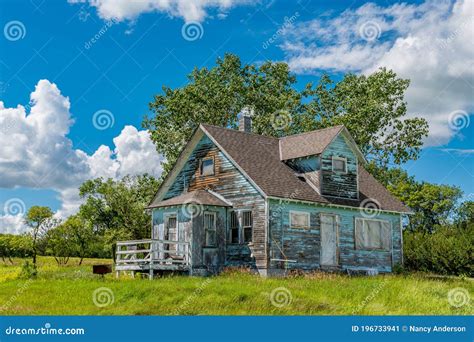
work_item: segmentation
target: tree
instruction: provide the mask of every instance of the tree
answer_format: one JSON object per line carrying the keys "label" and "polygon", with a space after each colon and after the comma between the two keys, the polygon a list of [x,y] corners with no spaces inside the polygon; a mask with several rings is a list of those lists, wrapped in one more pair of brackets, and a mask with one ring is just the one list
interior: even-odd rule
{"label": "tree", "polygon": [[74,247],[74,252],[80,257],[79,265],[81,265],[85,256],[91,251],[91,245],[94,239],[94,232],[91,224],[78,215],[70,216],[63,225],[65,232],[70,238]]}
{"label": "tree", "polygon": [[50,230],[46,234],[47,248],[49,253],[53,255],[59,266],[68,264],[69,259],[74,253],[74,243],[72,238],[71,233],[68,229],[68,227],[62,224]]}
{"label": "tree", "polygon": [[466,201],[461,204],[457,210],[456,217],[456,223],[461,226],[465,227],[469,225],[474,225],[474,201]]}
{"label": "tree", "polygon": [[340,82],[336,83],[326,75],[322,77],[316,87],[307,86],[303,94],[311,99],[310,103],[304,105],[300,121],[306,130],[321,128],[340,124],[344,124],[349,131],[367,159],[379,166],[386,166],[391,162],[398,164],[417,158],[423,144],[423,139],[428,133],[428,125],[426,120],[421,118],[406,118],[407,110],[404,94],[409,85],[409,80],[398,78],[395,72],[382,68],[368,76],[364,75],[346,74]]}
{"label": "tree", "polygon": [[[110,245],[121,239],[140,239],[149,237],[150,233],[150,216],[146,213],[145,209],[153,197],[160,183],[154,178],[146,174],[134,177],[127,176],[120,180],[116,181],[109,179],[105,180],[100,178],[89,180],[82,184],[80,188],[80,196],[85,199],[85,203],[81,205],[79,212],[79,217],[91,226],[94,232],[105,237],[106,242]],[[79,225],[78,221],[73,221],[68,224],[75,226]]]}
{"label": "tree", "polygon": [[5,234],[0,234],[0,256],[5,263],[5,257],[13,264],[12,257],[19,257],[23,258],[31,256],[32,252],[32,240],[30,235],[25,234],[21,235]]}
{"label": "tree", "polygon": [[457,186],[439,185],[426,182],[417,182],[413,176],[409,176],[406,171],[399,168],[387,169],[385,168],[372,166],[371,170],[378,180],[382,182],[392,194],[398,198],[406,205],[413,210],[414,215],[410,215],[410,230],[426,232],[432,233],[438,226],[449,224],[454,218],[457,212],[458,202],[462,195],[462,191]]}
{"label": "tree", "polygon": [[52,219],[54,214],[49,207],[39,206],[32,206],[28,211],[26,215],[25,224],[31,228],[32,244],[32,257],[33,265],[37,266],[36,265],[37,250],[38,246],[38,241],[42,234],[47,231],[50,227],[54,226],[56,222]]}
{"label": "tree", "polygon": [[237,128],[238,114],[244,106],[251,106],[253,110],[253,132],[270,136],[283,136],[340,124],[345,124],[367,157],[380,165],[387,165],[389,161],[400,163],[410,159],[416,159],[428,130],[426,120],[417,118],[405,119],[406,105],[402,97],[410,81],[397,78],[394,72],[382,69],[369,76],[348,74],[337,85],[325,74],[314,88],[311,82],[301,91],[295,90],[296,80],[286,63],[265,62],[261,66],[249,65],[242,65],[238,57],[227,53],[223,59],[218,58],[215,67],[211,68],[194,69],[188,77],[189,83],[183,87],[174,89],[164,86],[163,93],[156,96],[149,106],[152,115],[144,119],[143,126],[148,129],[158,151],[166,157],[165,173],[169,171],[187,140],[201,122],[231,128]]}

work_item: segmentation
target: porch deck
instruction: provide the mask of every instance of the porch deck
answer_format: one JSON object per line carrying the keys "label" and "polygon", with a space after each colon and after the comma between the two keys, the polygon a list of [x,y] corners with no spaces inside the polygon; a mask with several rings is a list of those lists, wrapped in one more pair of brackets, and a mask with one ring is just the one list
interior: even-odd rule
{"label": "porch deck", "polygon": [[124,271],[135,272],[148,272],[150,278],[152,278],[155,270],[189,271],[191,265],[190,248],[188,242],[184,242],[165,240],[148,239],[144,240],[123,241],[117,242],[116,258],[115,269],[117,277]]}

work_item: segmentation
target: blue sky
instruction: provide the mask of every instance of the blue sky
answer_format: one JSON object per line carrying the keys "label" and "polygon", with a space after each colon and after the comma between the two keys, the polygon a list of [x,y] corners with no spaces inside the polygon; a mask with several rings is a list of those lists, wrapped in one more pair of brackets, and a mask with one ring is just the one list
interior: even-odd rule
{"label": "blue sky", "polygon": [[[346,72],[368,73],[380,66],[392,67],[403,76],[413,79],[407,99],[411,115],[420,113],[430,121],[431,133],[420,159],[403,166],[420,180],[460,186],[468,196],[474,197],[474,145],[472,137],[474,91],[473,36],[472,4],[461,1],[417,1],[402,5],[396,2],[382,1],[368,4],[360,1],[227,1],[233,6],[219,6],[220,1],[183,2],[178,0],[159,6],[152,0],[143,0],[139,7],[126,2],[102,0],[92,6],[86,1],[5,0],[0,5],[0,22],[3,32],[0,42],[0,121],[3,126],[0,141],[6,147],[0,154],[2,177],[0,181],[0,210],[13,202],[18,203],[20,213],[33,204],[47,205],[66,214],[73,212],[79,203],[75,189],[81,180],[90,176],[121,176],[125,173],[147,171],[159,175],[159,156],[151,157],[152,147],[141,127],[141,121],[154,94],[161,93],[161,86],[179,87],[187,82],[186,75],[195,67],[212,67],[217,57],[229,52],[239,55],[244,63],[260,63],[266,60],[287,61],[297,75],[299,87],[327,72],[337,78]],[[108,122],[105,129],[97,129],[93,119],[95,112],[113,120],[113,125]],[[194,41],[183,33],[185,23],[198,27],[198,38]],[[14,216],[10,209],[2,215]],[[36,101],[29,107],[31,95]],[[28,120],[30,108],[35,114]]]}

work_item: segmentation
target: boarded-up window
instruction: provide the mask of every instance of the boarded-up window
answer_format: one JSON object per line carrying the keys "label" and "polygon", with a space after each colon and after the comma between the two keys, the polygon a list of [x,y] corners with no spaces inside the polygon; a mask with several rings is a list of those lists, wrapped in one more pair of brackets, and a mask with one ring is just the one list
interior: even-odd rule
{"label": "boarded-up window", "polygon": [[206,158],[201,160],[201,172],[200,172],[202,176],[214,175],[214,158]]}
{"label": "boarded-up window", "polygon": [[310,227],[310,215],[308,212],[294,211],[290,211],[290,228],[299,229],[309,229]]}
{"label": "boarded-up window", "polygon": [[242,213],[242,217],[243,243],[247,243],[252,241],[252,233],[253,223],[252,212],[250,211],[243,211]]}
{"label": "boarded-up window", "polygon": [[355,223],[355,245],[356,249],[360,249],[373,250],[371,249],[390,250],[390,222],[381,220],[358,218],[356,218]]}
{"label": "boarded-up window", "polygon": [[334,172],[345,173],[347,172],[347,162],[345,158],[335,157],[333,157],[332,160],[332,168]]}
{"label": "boarded-up window", "polygon": [[230,211],[230,218],[229,223],[230,233],[229,239],[230,243],[239,243],[239,227],[238,216],[236,211],[232,211],[231,213]]}
{"label": "boarded-up window", "polygon": [[204,221],[205,239],[205,245],[209,247],[215,246],[217,245],[216,236],[216,214],[214,213],[209,212],[205,212],[203,216]]}

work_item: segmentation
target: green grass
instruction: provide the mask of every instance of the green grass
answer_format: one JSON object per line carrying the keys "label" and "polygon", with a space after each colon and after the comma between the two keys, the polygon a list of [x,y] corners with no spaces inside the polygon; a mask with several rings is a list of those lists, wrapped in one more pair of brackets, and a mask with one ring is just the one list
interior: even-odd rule
{"label": "green grass", "polygon": [[[22,260],[14,259],[15,265],[0,262],[0,308],[0,315],[210,315],[420,315],[470,315],[474,313],[473,301],[458,308],[450,305],[448,301],[448,291],[462,287],[472,299],[474,291],[474,283],[471,279],[449,278],[437,278],[419,274],[405,276],[393,275],[370,277],[351,277],[340,275],[317,273],[310,275],[287,278],[263,278],[242,272],[227,272],[216,277],[205,278],[182,276],[163,277],[154,280],[123,278],[117,280],[111,274],[103,279],[91,274],[91,264],[112,261],[86,258],[82,266],[77,266],[78,260],[72,258],[67,266],[58,267],[53,258],[39,257],[39,274],[36,280],[18,279]],[[104,287],[110,289],[114,299],[113,303],[103,307],[95,306],[93,299],[94,290]],[[278,306],[272,304],[272,291],[274,300]]]}

